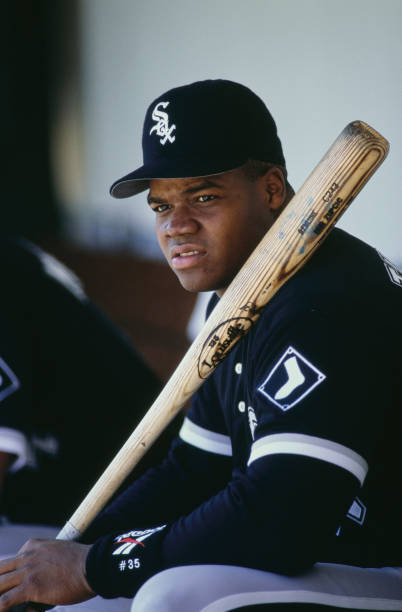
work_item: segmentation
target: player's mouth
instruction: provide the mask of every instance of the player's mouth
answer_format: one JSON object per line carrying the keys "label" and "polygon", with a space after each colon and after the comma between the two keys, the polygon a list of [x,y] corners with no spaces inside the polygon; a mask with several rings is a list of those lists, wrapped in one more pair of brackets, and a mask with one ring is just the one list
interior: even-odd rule
{"label": "player's mouth", "polygon": [[206,254],[205,250],[195,246],[191,245],[182,245],[173,247],[171,254],[171,259],[172,265],[175,270],[184,270],[195,266],[204,258]]}

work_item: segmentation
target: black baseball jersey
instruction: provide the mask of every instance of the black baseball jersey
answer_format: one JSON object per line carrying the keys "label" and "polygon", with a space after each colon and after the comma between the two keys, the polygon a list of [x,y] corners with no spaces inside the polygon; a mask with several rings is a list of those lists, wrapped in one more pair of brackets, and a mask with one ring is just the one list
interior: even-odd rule
{"label": "black baseball jersey", "polygon": [[400,445],[401,417],[401,345],[402,273],[375,250],[340,230],[335,230],[311,260],[285,284],[266,307],[259,320],[197,392],[168,458],[159,468],[151,470],[123,493],[95,522],[86,539],[95,541],[87,560],[88,580],[95,591],[106,597],[132,596],[140,584],[161,569],[184,564],[215,563],[245,566],[292,575],[322,561],[373,567],[402,564],[402,489],[401,484],[402,454]]}
{"label": "black baseball jersey", "polygon": [[21,239],[3,236],[0,240],[0,256],[2,263],[0,313],[0,450],[12,453],[16,458],[7,475],[2,494],[0,512],[13,521],[35,523],[64,524],[129,435],[160,389],[160,382],[133,347],[124,334],[87,298],[79,281],[65,266],[39,248]]}

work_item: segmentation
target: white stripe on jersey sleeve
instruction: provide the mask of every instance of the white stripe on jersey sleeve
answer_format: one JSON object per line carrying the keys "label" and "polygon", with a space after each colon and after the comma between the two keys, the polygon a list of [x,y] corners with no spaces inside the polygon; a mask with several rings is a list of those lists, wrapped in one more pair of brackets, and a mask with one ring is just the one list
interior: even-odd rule
{"label": "white stripe on jersey sleeve", "polygon": [[230,437],[225,435],[221,434],[205,429],[194,423],[187,417],[186,417],[180,430],[179,435],[184,441],[196,447],[209,452],[227,456],[232,456],[232,449]]}
{"label": "white stripe on jersey sleeve", "polygon": [[27,439],[23,433],[17,430],[5,427],[0,427],[0,451],[16,455],[16,458],[9,468],[9,472],[15,472],[17,471],[26,465],[33,465],[33,458],[32,451]]}
{"label": "white stripe on jersey sleeve", "polygon": [[348,471],[357,478],[362,486],[368,470],[368,465],[364,458],[349,448],[334,442],[316,437],[302,434],[297,434],[285,433],[283,434],[274,434],[266,436],[258,440],[252,445],[248,465],[260,458],[274,454],[293,454],[302,455],[322,460],[338,466]]}

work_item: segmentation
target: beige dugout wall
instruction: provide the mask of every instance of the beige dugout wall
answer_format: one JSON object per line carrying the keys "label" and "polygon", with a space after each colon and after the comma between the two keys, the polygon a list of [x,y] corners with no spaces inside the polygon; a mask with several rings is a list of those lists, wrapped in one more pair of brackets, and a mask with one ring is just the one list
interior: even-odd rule
{"label": "beige dugout wall", "polygon": [[158,249],[153,237],[152,214],[147,209],[144,196],[118,203],[108,196],[110,182],[141,164],[140,138],[144,111],[151,100],[168,88],[200,79],[221,77],[236,80],[249,86],[265,100],[276,119],[286,155],[291,183],[298,188],[344,126],[352,120],[361,119],[371,124],[391,141],[391,154],[340,222],[340,226],[372,244],[398,263],[402,263],[402,197],[401,181],[402,155],[402,35],[402,0],[279,0],[100,0],[81,0],[82,80],[84,163],[83,191],[86,204],[84,215],[74,221],[83,241],[96,241],[101,246],[125,245],[147,257],[158,257]]}

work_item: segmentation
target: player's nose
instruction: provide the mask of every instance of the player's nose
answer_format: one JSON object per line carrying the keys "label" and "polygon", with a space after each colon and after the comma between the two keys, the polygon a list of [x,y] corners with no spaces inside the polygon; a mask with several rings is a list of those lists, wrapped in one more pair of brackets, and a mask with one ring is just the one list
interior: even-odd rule
{"label": "player's nose", "polygon": [[199,223],[191,212],[189,208],[185,206],[186,207],[178,207],[171,211],[164,223],[163,231],[167,237],[175,237],[188,234],[195,234],[199,228]]}

